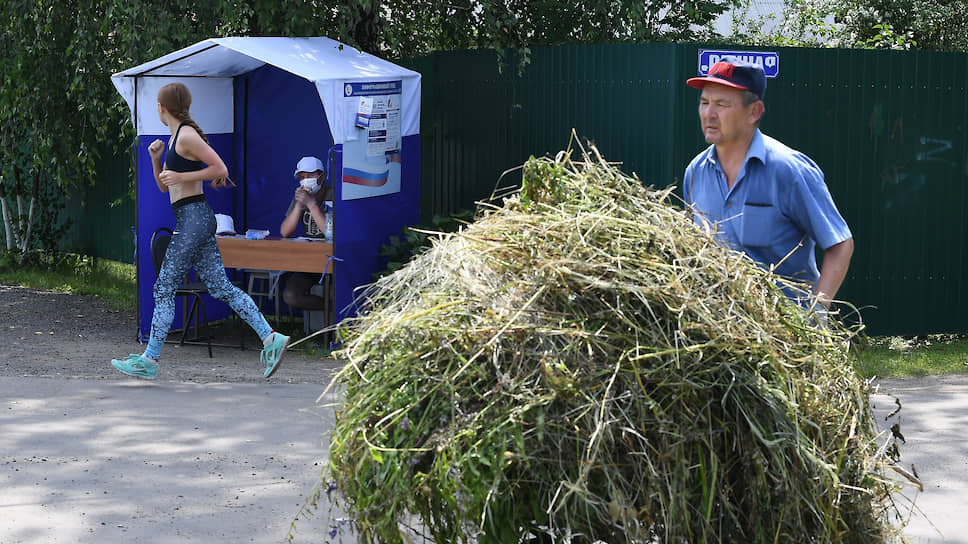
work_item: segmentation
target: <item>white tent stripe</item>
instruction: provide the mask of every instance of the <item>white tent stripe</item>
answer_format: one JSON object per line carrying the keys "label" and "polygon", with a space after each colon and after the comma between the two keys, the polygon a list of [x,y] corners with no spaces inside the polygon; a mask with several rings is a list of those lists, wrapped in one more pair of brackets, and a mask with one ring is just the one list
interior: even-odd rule
{"label": "white tent stripe", "polygon": [[[345,111],[342,90],[346,82],[385,80],[399,80],[403,81],[401,132],[403,136],[419,134],[420,100],[420,74],[325,37],[296,38],[282,37],[228,37],[208,39],[113,75],[112,82],[128,103],[134,121],[137,114],[134,78],[155,79],[154,89],[170,80],[188,82],[194,94],[206,86],[194,78],[233,78],[268,64],[314,82],[327,115],[334,142],[342,144]],[[231,126],[231,121],[219,119],[209,120],[209,126],[198,120],[203,129],[218,131]],[[136,121],[140,133],[149,133],[151,124],[146,115]],[[145,108],[143,90],[139,89],[141,107]],[[223,108],[218,115],[223,116],[233,108]],[[150,115],[155,114],[152,106]]]}

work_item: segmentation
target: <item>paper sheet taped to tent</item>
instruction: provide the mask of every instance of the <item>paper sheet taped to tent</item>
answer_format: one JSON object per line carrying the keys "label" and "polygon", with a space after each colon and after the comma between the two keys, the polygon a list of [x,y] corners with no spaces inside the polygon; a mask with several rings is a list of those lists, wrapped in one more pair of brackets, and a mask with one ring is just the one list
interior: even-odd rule
{"label": "paper sheet taped to tent", "polygon": [[342,190],[342,200],[350,200],[396,193],[400,191],[401,166],[401,124],[402,80],[347,83],[344,88],[344,98],[347,111],[346,119],[355,120],[346,129],[343,151]]}

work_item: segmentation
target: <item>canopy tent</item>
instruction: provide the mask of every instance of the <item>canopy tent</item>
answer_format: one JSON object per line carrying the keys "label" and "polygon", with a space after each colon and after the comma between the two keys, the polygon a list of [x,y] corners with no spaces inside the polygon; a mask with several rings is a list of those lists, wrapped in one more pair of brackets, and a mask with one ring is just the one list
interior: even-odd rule
{"label": "canopy tent", "polygon": [[[265,230],[276,236],[297,184],[293,176],[294,165],[303,156],[315,156],[327,163],[327,182],[334,188],[334,278],[337,319],[353,314],[353,289],[370,282],[381,267],[378,248],[404,227],[419,222],[419,162],[420,74],[327,38],[228,38],[209,39],[113,75],[111,80],[129,106],[138,138],[135,143],[136,195],[136,236],[139,301],[139,337],[147,336],[154,304],[151,292],[154,278],[149,249],[151,235],[158,227],[175,225],[167,196],[156,188],[147,147],[156,138],[168,143],[169,131],[158,119],[156,93],[161,86],[177,80],[187,85],[193,96],[191,113],[227,166],[238,188],[213,190],[206,184],[206,197],[215,212],[233,216],[236,231]],[[226,306],[218,317],[230,313]]]}

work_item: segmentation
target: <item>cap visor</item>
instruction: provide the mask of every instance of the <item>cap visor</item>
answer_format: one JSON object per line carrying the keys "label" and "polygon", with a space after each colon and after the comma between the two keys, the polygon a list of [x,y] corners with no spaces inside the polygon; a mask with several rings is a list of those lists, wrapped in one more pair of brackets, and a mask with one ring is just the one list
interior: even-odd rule
{"label": "cap visor", "polygon": [[697,77],[691,78],[686,81],[687,85],[694,88],[701,89],[708,83],[712,83],[730,87],[742,90],[749,90],[749,88],[741,85],[736,84],[724,79],[715,77],[706,76],[704,77]]}

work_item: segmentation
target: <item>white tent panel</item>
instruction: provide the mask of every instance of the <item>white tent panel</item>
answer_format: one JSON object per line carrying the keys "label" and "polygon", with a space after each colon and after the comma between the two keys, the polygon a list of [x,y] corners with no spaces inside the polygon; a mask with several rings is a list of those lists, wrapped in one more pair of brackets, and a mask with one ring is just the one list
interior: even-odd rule
{"label": "white tent panel", "polygon": [[[366,82],[373,80],[363,80],[356,78],[349,78],[340,81],[326,80],[316,81],[317,90],[324,104],[333,104],[326,107],[326,112],[331,131],[337,143],[345,143],[347,135],[352,134],[354,130],[356,115],[355,101],[345,99],[344,87],[347,83]],[[420,78],[402,79],[401,109],[401,135],[405,136],[419,133],[420,93]],[[400,77],[388,76],[386,80],[400,80]]]}
{"label": "white tent panel", "polygon": [[311,81],[356,78],[383,78],[395,76],[399,77],[404,72],[414,73],[373,55],[359,51],[334,40],[325,37],[307,38],[249,38],[229,37],[211,40],[224,47],[288,71]]}
{"label": "white tent panel", "polygon": [[163,85],[177,81],[185,84],[192,95],[191,115],[203,131],[209,134],[234,133],[233,96],[233,82],[231,78],[185,78],[163,77],[143,77],[138,79],[137,90],[138,109],[136,124],[137,134],[142,135],[168,135],[170,131],[159,119],[157,111],[157,92]]}
{"label": "white tent panel", "polygon": [[[325,110],[335,143],[343,143],[345,125],[342,89],[347,81],[401,80],[403,88],[401,130],[403,136],[419,134],[420,100],[420,74],[325,37],[299,38],[275,37],[229,37],[206,40],[114,75],[111,79],[134,113],[134,78],[141,77],[143,82],[150,76],[182,77],[184,82],[196,77],[233,77],[246,73],[267,63],[315,83]],[[139,86],[139,105],[143,103]],[[149,101],[154,111],[155,98]]]}
{"label": "white tent panel", "polygon": [[220,46],[215,39],[208,39],[140,65],[120,72],[112,76],[112,81],[121,77],[156,76],[164,75],[173,76],[197,76],[230,77],[245,73],[260,66],[265,63],[242,53],[238,53]]}

